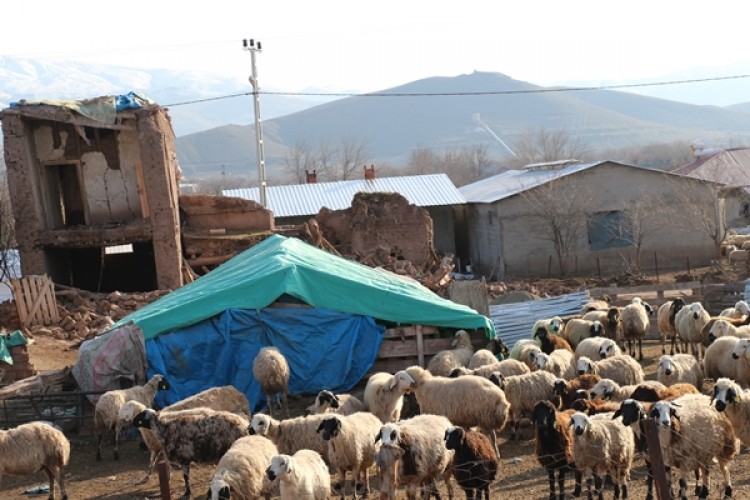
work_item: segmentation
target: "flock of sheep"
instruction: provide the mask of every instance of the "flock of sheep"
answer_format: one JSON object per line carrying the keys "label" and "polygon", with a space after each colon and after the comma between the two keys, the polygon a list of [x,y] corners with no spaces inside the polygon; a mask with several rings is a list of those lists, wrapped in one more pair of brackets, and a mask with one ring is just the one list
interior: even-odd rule
{"label": "flock of sheep", "polygon": [[[723,498],[731,498],[732,486],[728,465],[738,453],[738,440],[750,446],[750,323],[750,308],[743,300],[714,318],[697,301],[687,305],[681,297],[665,302],[655,311],[639,297],[620,309],[604,301],[591,301],[579,315],[538,320],[529,335],[498,357],[498,346],[475,351],[467,331],[456,332],[452,348],[434,355],[426,369],[416,365],[394,373],[378,372],[368,378],[362,400],[352,395],[321,391],[302,417],[275,419],[273,411],[277,399],[286,403],[289,367],[280,351],[272,347],[263,348],[254,361],[254,374],[268,400],[268,413],[251,414],[246,396],[232,386],[212,388],[157,411],[152,408],[157,391],[170,387],[162,375],[154,375],[145,385],[103,393],[95,407],[95,426],[98,437],[96,459],[101,460],[102,435],[114,429],[114,459],[119,458],[119,435],[126,426],[135,425],[151,453],[144,483],[162,458],[182,468],[186,497],[191,497],[190,464],[217,463],[207,498],[317,498],[370,494],[370,474],[377,474],[380,498],[393,499],[402,487],[409,498],[439,496],[437,485],[442,480],[452,498],[454,481],[471,498],[488,498],[498,474],[500,447],[496,433],[511,425],[511,440],[525,439],[522,420],[533,423],[537,460],[548,474],[550,499],[565,498],[565,475],[575,475],[574,495],[601,496],[608,477],[616,498],[627,498],[633,459],[639,452],[647,459],[647,499],[653,499],[653,485],[643,425],[649,418],[656,422],[665,465],[679,473],[679,497],[687,497],[688,481],[695,478],[695,495],[707,499],[710,489],[709,470],[716,465],[723,475]],[[30,423],[0,433],[0,451],[17,459],[0,461],[0,474],[27,475],[44,469],[50,481],[50,499],[55,499],[55,481],[66,499],[63,469],[70,459],[70,445],[63,433],[46,423]],[[662,349],[655,380],[646,380],[639,359],[643,359],[641,344],[654,314],[662,337]],[[413,394],[420,408],[420,415],[401,420],[405,394]],[[340,478],[340,484],[332,484],[333,473]]]}

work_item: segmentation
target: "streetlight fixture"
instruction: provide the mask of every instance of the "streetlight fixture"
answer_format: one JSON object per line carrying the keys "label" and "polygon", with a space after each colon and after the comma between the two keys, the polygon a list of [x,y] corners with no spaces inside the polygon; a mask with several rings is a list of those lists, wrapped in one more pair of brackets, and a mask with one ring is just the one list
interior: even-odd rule
{"label": "streetlight fixture", "polygon": [[262,49],[261,42],[253,39],[243,39],[243,48],[251,53],[251,74],[249,81],[253,88],[255,121],[256,143],[256,147],[259,175],[260,185],[259,189],[260,195],[260,202],[264,209],[268,207],[266,190],[267,186],[265,167],[264,145],[262,131],[261,127],[259,87],[257,76],[256,56]]}

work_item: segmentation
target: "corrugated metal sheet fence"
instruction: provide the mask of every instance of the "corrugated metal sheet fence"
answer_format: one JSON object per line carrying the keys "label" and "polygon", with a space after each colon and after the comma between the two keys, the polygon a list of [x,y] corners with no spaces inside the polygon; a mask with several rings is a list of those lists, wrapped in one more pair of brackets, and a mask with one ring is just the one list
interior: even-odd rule
{"label": "corrugated metal sheet fence", "polygon": [[537,320],[550,318],[556,316],[564,316],[580,313],[583,306],[590,298],[590,291],[581,291],[560,296],[518,303],[502,305],[490,305],[490,316],[495,326],[497,335],[510,349],[520,338],[530,338],[532,327]]}

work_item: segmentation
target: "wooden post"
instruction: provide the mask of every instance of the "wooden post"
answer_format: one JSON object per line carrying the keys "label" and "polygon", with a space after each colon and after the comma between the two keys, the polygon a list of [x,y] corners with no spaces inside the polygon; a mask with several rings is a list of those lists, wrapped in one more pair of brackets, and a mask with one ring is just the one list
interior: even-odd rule
{"label": "wooden post", "polygon": [[163,454],[157,464],[158,477],[159,477],[160,490],[161,500],[171,500],[169,465],[168,461]]}
{"label": "wooden post", "polygon": [[548,264],[548,278],[551,278],[552,257],[550,254]]}
{"label": "wooden post", "polygon": [[659,283],[660,281],[659,273],[658,260],[658,256],[656,251],[654,251],[654,255],[655,269],[656,282]]}
{"label": "wooden post", "polygon": [[418,362],[419,366],[423,368],[425,367],[424,350],[423,334],[422,329],[422,325],[416,325],[416,334],[417,350]]}
{"label": "wooden post", "polygon": [[691,274],[691,269],[689,255],[687,258],[687,273],[689,277]]}
{"label": "wooden post", "polygon": [[643,423],[643,427],[647,443],[650,463],[656,492],[659,500],[671,500],[670,490],[660,445],[656,423],[650,419],[646,419]]}
{"label": "wooden post", "polygon": [[598,278],[601,279],[602,279],[601,267],[600,263],[600,259],[601,258],[597,257],[597,264]]}

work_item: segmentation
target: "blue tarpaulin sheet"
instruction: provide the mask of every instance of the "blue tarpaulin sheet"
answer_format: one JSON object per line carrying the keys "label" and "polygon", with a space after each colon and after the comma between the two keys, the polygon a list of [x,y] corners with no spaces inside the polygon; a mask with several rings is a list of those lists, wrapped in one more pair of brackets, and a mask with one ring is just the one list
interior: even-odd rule
{"label": "blue tarpaulin sheet", "polygon": [[379,325],[370,317],[321,309],[268,308],[262,310],[228,309],[213,317],[174,332],[166,333],[146,341],[146,352],[149,364],[148,378],[157,373],[164,374],[171,386],[170,390],[158,392],[156,403],[161,407],[171,404],[211,387],[232,385],[247,395],[252,412],[260,411],[266,404],[266,399],[252,373],[253,360],[263,346],[275,346],[286,358],[290,367],[289,394],[314,394],[323,389],[339,392],[348,391],[359,382],[375,362],[385,328]]}

